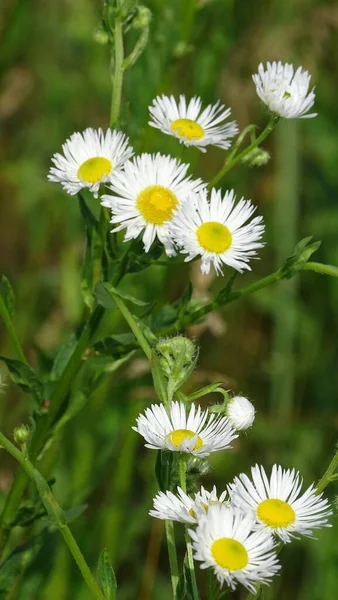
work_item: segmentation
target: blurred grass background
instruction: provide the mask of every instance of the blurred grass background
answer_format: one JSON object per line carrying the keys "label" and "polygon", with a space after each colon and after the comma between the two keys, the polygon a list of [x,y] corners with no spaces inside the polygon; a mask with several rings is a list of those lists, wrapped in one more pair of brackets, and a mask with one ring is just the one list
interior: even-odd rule
{"label": "blurred grass background", "polygon": [[[123,122],[138,151],[159,151],[180,156],[183,150],[176,141],[147,126],[147,108],[156,93],[200,95],[206,103],[222,99],[242,128],[252,122],[264,127],[267,115],[257,99],[251,77],[260,61],[288,60],[309,70],[317,87],[316,120],[282,122],[265,144],[273,156],[267,167],[257,170],[239,166],[222,183],[255,202],[266,221],[266,243],[259,262],[253,264],[253,273],[238,278],[240,286],[271,272],[289,255],[300,238],[310,235],[323,241],[315,260],[338,265],[337,72],[338,44],[338,6],[336,0],[259,0],[183,0],[146,0],[153,14],[149,46],[126,78]],[[111,87],[108,49],[94,40],[101,19],[100,0],[2,0],[0,8],[0,179],[0,266],[15,288],[17,300],[17,329],[31,364],[47,367],[55,352],[81,318],[82,307],[79,291],[84,233],[76,199],[66,195],[59,186],[46,182],[51,156],[71,133],[89,127],[108,126]],[[202,346],[198,369],[189,385],[194,388],[221,377],[233,391],[247,395],[256,405],[257,417],[253,430],[240,438],[233,451],[212,456],[212,470],[203,483],[221,489],[235,474],[258,461],[269,467],[275,462],[300,469],[307,485],[320,477],[332,453],[338,430],[337,308],[338,282],[332,279],[308,272],[229,306],[188,331]],[[56,479],[53,491],[64,508],[87,503],[87,511],[73,523],[73,531],[92,566],[106,545],[117,573],[120,600],[158,600],[171,597],[163,525],[147,516],[156,487],[153,472],[155,453],[142,448],[142,439],[130,429],[138,412],[154,399],[146,364],[138,353],[89,397],[86,407],[63,431],[43,459],[41,469],[51,469]],[[265,593],[265,599],[332,600],[338,585],[338,545],[336,529],[320,531],[318,541],[296,541],[282,553],[283,573]],[[46,534],[42,547],[5,600],[89,600],[89,595],[60,537]],[[190,267],[153,267],[140,275],[127,276],[122,286],[144,299],[175,300],[191,278],[197,296],[210,297],[223,285],[222,281],[200,276],[197,265]],[[0,404],[0,425],[10,434],[16,424],[27,420],[31,402],[9,382]],[[184,160],[190,161],[194,173],[210,179],[222,162],[222,151],[211,148],[205,156],[191,148],[184,151]],[[0,474],[1,502],[8,492],[16,466],[2,452]],[[115,314],[102,325],[101,337],[126,328]],[[14,355],[1,323],[1,354]],[[32,531],[17,530],[12,545],[28,538]],[[332,499],[338,485],[329,488]]]}

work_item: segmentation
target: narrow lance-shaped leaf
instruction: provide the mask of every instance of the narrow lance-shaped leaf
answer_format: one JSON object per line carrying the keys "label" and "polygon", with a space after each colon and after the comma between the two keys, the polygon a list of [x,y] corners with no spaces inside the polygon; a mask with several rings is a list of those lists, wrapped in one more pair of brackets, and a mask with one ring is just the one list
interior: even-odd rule
{"label": "narrow lance-shaped leaf", "polygon": [[6,365],[9,371],[10,376],[13,382],[17,384],[24,392],[32,394],[38,401],[42,400],[43,394],[43,386],[34,370],[28,365],[18,360],[10,359],[1,355],[0,358]]}
{"label": "narrow lance-shaped leaf", "polygon": [[99,558],[97,573],[98,580],[100,584],[103,593],[106,600],[115,600],[116,596],[117,587],[117,583],[115,574],[111,564],[107,550],[103,550]]}

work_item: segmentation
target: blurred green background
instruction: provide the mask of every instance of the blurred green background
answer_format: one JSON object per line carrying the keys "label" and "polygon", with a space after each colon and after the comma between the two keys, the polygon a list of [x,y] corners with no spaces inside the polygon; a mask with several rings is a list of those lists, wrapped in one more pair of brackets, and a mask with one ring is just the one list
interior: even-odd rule
{"label": "blurred green background", "polygon": [[[310,70],[315,87],[317,119],[282,122],[264,145],[273,155],[267,167],[253,170],[239,165],[222,184],[256,203],[266,222],[266,245],[250,273],[237,278],[240,286],[272,272],[290,254],[299,238],[311,235],[323,242],[314,260],[338,265],[337,72],[338,44],[338,3],[334,0],[237,0],[144,0],[153,13],[149,46],[125,79],[123,123],[137,151],[160,151],[181,157],[182,149],[175,140],[147,126],[147,108],[156,93],[200,95],[206,103],[222,99],[242,128],[252,122],[264,127],[268,117],[256,96],[251,76],[260,61],[274,60],[291,61]],[[15,288],[17,301],[17,329],[31,364],[47,369],[60,345],[81,319],[82,303],[79,291],[84,232],[76,198],[65,195],[59,186],[46,181],[51,156],[71,133],[89,127],[108,127],[110,99],[109,48],[96,42],[102,7],[100,0],[2,0],[0,8],[0,195],[0,266]],[[320,477],[332,455],[338,431],[337,307],[338,281],[305,271],[292,281],[286,281],[227,307],[187,331],[201,346],[199,366],[189,385],[191,390],[221,378],[233,391],[247,395],[258,409],[254,428],[236,443],[233,451],[212,455],[212,470],[202,483],[210,487],[215,481],[220,491],[236,473],[259,461],[268,468],[275,462],[300,470],[307,485]],[[130,429],[138,412],[155,399],[146,362],[139,352],[106,379],[89,399],[84,410],[64,429],[40,462],[41,469],[51,471],[56,479],[53,490],[64,508],[88,503],[88,509],[71,526],[90,564],[94,567],[101,549],[107,547],[119,580],[119,600],[160,600],[171,597],[163,524],[147,516],[156,488],[153,470],[156,453],[143,448],[142,439]],[[338,584],[338,546],[337,529],[319,531],[319,541],[296,541],[282,553],[283,572],[265,593],[265,599],[333,600]],[[44,535],[43,546],[16,581],[5,600],[89,600],[89,595],[58,533]],[[175,301],[191,279],[197,297],[211,298],[225,282],[200,275],[196,263],[190,267],[151,268],[141,274],[127,276],[121,286],[145,300]],[[8,434],[28,416],[31,401],[8,381],[0,405],[0,425]],[[204,156],[194,148],[184,151],[184,160],[191,162],[193,172],[209,180],[222,163],[222,151],[212,148]],[[17,465],[1,452],[0,483],[1,503],[8,492]],[[100,337],[127,329],[115,312],[102,326]],[[1,354],[15,356],[1,322]],[[12,547],[31,536],[31,529],[16,529]],[[333,500],[338,485],[333,483],[328,492]],[[240,589],[234,597],[246,597]]]}

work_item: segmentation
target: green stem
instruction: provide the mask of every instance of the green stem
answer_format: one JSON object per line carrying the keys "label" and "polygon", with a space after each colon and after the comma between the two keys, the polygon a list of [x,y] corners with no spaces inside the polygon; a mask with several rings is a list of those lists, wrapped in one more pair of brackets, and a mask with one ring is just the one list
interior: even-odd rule
{"label": "green stem", "polygon": [[[62,375],[49,400],[50,406],[47,414],[40,417],[29,448],[31,461],[35,462],[45,442],[49,429],[57,415],[60,409],[61,405],[69,391],[72,383],[82,364],[82,357],[104,314],[104,309],[99,305],[94,311],[86,325],[84,327],[80,336],[76,347]],[[28,480],[27,474],[24,469],[20,468],[17,473],[4,507],[0,519],[0,556],[7,543],[10,531],[10,525],[15,515],[19,505]]]}
{"label": "green stem", "polygon": [[112,128],[118,124],[121,106],[122,90],[124,69],[123,67],[124,55],[123,34],[122,23],[119,16],[117,14],[114,26],[114,58],[113,62],[114,66],[113,83],[113,88],[111,105],[110,126]]}
{"label": "green stem", "polygon": [[150,362],[152,358],[152,350],[145,337],[140,327],[134,317],[129,310],[121,298],[110,289],[110,294],[113,298],[116,305],[119,309],[124,318],[127,322],[130,328],[134,334],[137,341],[140,346],[144,352]]}
{"label": "green stem", "polygon": [[165,527],[167,543],[170,569],[171,573],[171,577],[173,596],[173,600],[176,600],[177,596],[177,590],[179,579],[179,574],[177,556],[175,539],[174,524],[172,521],[165,521]]}
{"label": "green stem", "polygon": [[[185,536],[187,552],[188,565],[190,577],[193,596],[193,600],[198,600],[200,599],[196,577],[193,557],[192,548],[190,540],[188,533],[188,528],[189,527],[185,526]],[[187,470],[186,456],[182,453],[180,453],[179,458],[179,473],[180,485],[185,494],[187,490],[186,481],[186,468]]]}
{"label": "green stem", "polygon": [[337,471],[338,465],[338,446],[334,455],[327,469],[324,474],[318,482],[316,488],[316,494],[320,494],[335,477],[334,478],[336,469]]}
{"label": "green stem", "polygon": [[3,300],[0,294],[0,312],[13,345],[18,358],[23,362],[27,364],[27,360],[26,359],[19,340],[16,333],[11,317]]}
{"label": "green stem", "polygon": [[303,265],[302,270],[309,270],[321,274],[329,275],[334,277],[338,277],[338,267],[336,266],[324,264],[313,262],[308,262]]}
{"label": "green stem", "polygon": [[269,123],[257,139],[254,140],[248,147],[238,154],[236,154],[236,146],[227,158],[223,166],[218,173],[217,173],[208,186],[208,189],[210,189],[216,185],[223,177],[230,170],[248,154],[255,148],[259,146],[266,137],[271,133],[278,121],[280,117],[273,116]]}
{"label": "green stem", "polygon": [[47,483],[39,472],[35,468],[31,461],[21,452],[0,432],[0,445],[17,460],[27,475],[36,485],[42,501],[53,524],[58,528],[75,560],[84,579],[94,598],[98,600],[105,600],[103,595],[88,566],[84,557],[79,547],[66,522],[66,518],[64,513],[54,497]]}

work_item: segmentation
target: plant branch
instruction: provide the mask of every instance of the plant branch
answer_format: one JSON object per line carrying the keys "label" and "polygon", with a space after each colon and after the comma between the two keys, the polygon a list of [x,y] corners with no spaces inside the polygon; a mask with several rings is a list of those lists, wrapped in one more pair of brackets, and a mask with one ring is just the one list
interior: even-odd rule
{"label": "plant branch", "polygon": [[[191,584],[193,596],[193,600],[200,600],[200,597],[197,584],[194,563],[191,544],[190,539],[188,533],[188,528],[189,527],[185,526],[185,536],[187,552],[188,566]],[[180,453],[179,458],[179,471],[180,485],[185,494],[187,490],[186,483],[186,456],[182,453]]]}
{"label": "plant branch", "polygon": [[[240,144],[235,146],[233,150],[227,158],[223,166],[218,173],[217,173],[208,186],[209,190],[216,185],[222,179],[224,175],[228,172],[239,162],[254,149],[260,145],[264,140],[272,131],[277,123],[278,123],[279,117],[273,116],[269,123],[260,135],[245,149],[237,155],[236,153],[238,148]],[[239,138],[241,144],[242,141],[241,135]]]}
{"label": "plant branch", "polygon": [[105,600],[104,596],[91,572],[85,559],[76,541],[67,524],[66,516],[53,495],[48,484],[39,472],[35,468],[31,461],[21,452],[0,431],[0,445],[17,460],[30,479],[35,483],[42,502],[46,509],[51,522],[58,528],[66,543],[73,557],[76,562],[85,582],[96,600]]}

